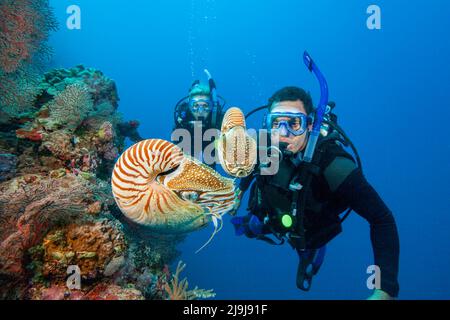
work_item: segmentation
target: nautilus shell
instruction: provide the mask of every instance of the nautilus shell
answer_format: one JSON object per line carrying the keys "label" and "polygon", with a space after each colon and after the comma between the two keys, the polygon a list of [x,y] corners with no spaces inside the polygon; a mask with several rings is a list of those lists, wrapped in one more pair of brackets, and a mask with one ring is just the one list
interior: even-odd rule
{"label": "nautilus shell", "polygon": [[229,175],[240,178],[248,176],[253,170],[256,164],[257,150],[257,142],[247,132],[246,128],[245,117],[243,113],[239,108],[235,107],[228,109],[224,116],[221,128],[221,135],[218,141],[218,156],[222,167]]}
{"label": "nautilus shell", "polygon": [[157,139],[149,139],[137,143],[130,147],[121,155],[115,165],[112,175],[112,190],[116,203],[124,215],[131,220],[139,224],[144,225],[154,232],[162,234],[177,234],[189,232],[199,229],[212,220],[217,228],[217,220],[221,220],[221,216],[231,210],[235,204],[235,188],[232,179],[225,178],[207,166],[195,159],[184,154],[180,148],[168,141]]}

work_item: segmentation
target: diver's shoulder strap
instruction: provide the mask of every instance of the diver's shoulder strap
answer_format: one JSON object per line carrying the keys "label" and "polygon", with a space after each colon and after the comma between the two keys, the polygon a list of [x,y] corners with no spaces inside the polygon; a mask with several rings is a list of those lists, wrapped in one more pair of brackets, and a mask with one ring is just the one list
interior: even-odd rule
{"label": "diver's shoulder strap", "polygon": [[321,174],[322,170],[321,164],[323,156],[325,152],[324,148],[326,143],[331,143],[331,140],[327,141],[320,141],[316,149],[312,162],[301,162],[298,172],[291,181],[291,185],[300,184],[300,187],[292,189],[293,194],[292,203],[292,213],[296,218],[296,227],[295,229],[296,233],[291,236],[289,240],[290,244],[297,250],[306,250],[306,231],[304,225],[305,211],[307,199],[311,186],[311,182],[314,176],[317,176]]}
{"label": "diver's shoulder strap", "polygon": [[289,242],[295,249],[300,250],[306,250],[306,231],[304,226],[304,222],[306,203],[307,199],[306,199],[311,183],[313,175],[314,177],[321,169],[313,162],[310,163],[304,162],[301,165],[297,175],[292,179],[291,185],[296,183],[300,183],[300,188],[293,189],[292,207],[291,211],[292,215],[296,217],[296,227],[295,229],[296,233],[291,235]]}
{"label": "diver's shoulder strap", "polygon": [[307,198],[311,190],[311,182],[314,176],[320,176],[333,160],[339,157],[343,157],[348,158],[354,161],[350,154],[349,154],[338,144],[338,140],[333,138],[323,138],[319,143],[311,163],[302,162],[298,175],[293,179],[298,179],[302,186],[301,190],[294,190],[292,207],[296,210],[297,221],[296,229],[297,233],[296,236],[298,237],[290,240],[291,245],[298,250],[306,250],[306,240],[305,235],[304,220]]}

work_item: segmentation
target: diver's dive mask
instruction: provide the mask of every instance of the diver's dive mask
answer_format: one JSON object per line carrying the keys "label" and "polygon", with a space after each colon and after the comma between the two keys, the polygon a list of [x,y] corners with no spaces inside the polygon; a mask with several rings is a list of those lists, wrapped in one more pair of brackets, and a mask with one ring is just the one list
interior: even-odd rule
{"label": "diver's dive mask", "polygon": [[212,104],[210,99],[202,98],[193,98],[189,100],[189,106],[190,110],[195,116],[202,117],[206,118],[209,113],[211,109]]}
{"label": "diver's dive mask", "polygon": [[278,112],[273,113],[269,113],[266,117],[266,128],[271,131],[273,130],[277,130],[281,136],[289,136],[289,133],[295,136],[299,136],[306,132],[307,127],[311,120],[306,114],[302,113]]}

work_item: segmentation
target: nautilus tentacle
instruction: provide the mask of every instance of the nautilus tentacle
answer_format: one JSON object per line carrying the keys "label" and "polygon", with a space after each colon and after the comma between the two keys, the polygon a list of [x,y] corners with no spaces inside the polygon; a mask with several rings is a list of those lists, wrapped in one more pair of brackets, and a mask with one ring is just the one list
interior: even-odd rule
{"label": "nautilus tentacle", "polygon": [[[207,242],[202,245],[196,252],[197,253],[200,251],[209,244],[217,233],[222,229],[223,225],[223,221],[222,216],[224,214],[219,215],[212,213],[208,214],[210,215],[214,226],[214,230]],[[218,224],[220,221],[220,227]]]}
{"label": "nautilus tentacle", "polygon": [[126,150],[119,158],[115,165],[112,176],[112,191],[117,204],[124,215],[131,220],[139,224],[144,225],[154,232],[166,234],[178,234],[194,231],[206,225],[210,220],[211,215],[220,217],[232,209],[235,202],[234,187],[233,180],[223,177],[213,170],[195,159],[185,155],[180,148],[167,141],[158,139],[149,139],[137,143]]}
{"label": "nautilus tentacle", "polygon": [[254,169],[256,162],[257,152],[256,141],[247,132],[246,128],[245,117],[243,113],[239,108],[234,107],[227,110],[222,121],[221,134],[220,138],[218,140],[218,157],[223,169],[230,175],[235,177],[242,178],[248,176]]}

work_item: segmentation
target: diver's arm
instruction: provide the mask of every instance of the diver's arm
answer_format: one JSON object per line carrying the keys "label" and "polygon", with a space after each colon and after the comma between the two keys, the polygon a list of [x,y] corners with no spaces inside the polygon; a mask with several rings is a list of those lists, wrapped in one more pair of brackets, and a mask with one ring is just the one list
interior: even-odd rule
{"label": "diver's arm", "polygon": [[[387,293],[392,297],[397,297],[399,289],[398,278],[399,254],[399,239],[395,220],[391,212],[375,190],[367,181],[361,171],[355,167],[352,169],[350,163],[335,159],[330,165],[342,168],[324,172],[327,180],[332,180],[331,176],[337,176],[339,181],[330,184],[330,188],[335,190],[335,196],[347,203],[356,212],[370,223],[370,232],[372,245],[374,253],[375,264],[380,267],[381,273],[381,289]],[[342,164],[336,166],[336,160]],[[352,170],[345,178],[345,173]]]}

